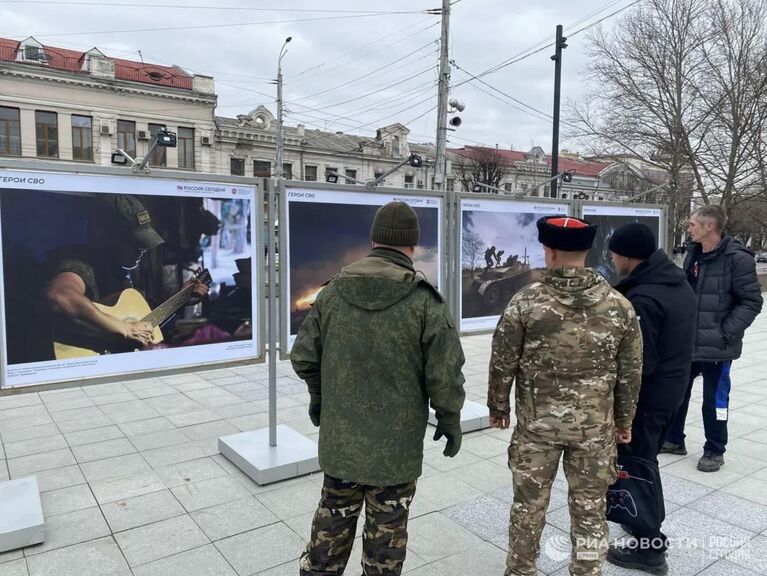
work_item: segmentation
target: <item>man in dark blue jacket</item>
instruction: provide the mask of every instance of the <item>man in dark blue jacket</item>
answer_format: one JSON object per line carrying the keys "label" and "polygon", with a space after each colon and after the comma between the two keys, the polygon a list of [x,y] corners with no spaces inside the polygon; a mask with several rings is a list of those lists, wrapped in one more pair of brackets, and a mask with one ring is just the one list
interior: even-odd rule
{"label": "man in dark blue jacket", "polygon": [[693,241],[688,247],[684,270],[697,298],[697,326],[691,374],[685,399],[676,414],[662,451],[674,454],[686,454],[684,427],[694,379],[699,375],[703,376],[704,385],[702,409],[706,440],[703,457],[698,461],[698,469],[705,472],[717,472],[724,463],[723,457],[728,439],[727,426],[730,387],[730,369],[732,361],[740,357],[744,333],[762,309],[763,302],[753,254],[732,236],[722,236],[727,219],[724,212],[719,206],[706,206],[696,211],[691,218],[688,231]]}
{"label": "man in dark blue jacket", "polygon": [[[615,287],[632,303],[638,317],[643,340],[643,361],[642,380],[637,409],[632,425],[632,439],[629,445],[619,445],[619,452],[633,455],[655,462],[676,410],[683,402],[688,385],[695,331],[696,299],[683,271],[674,264],[663,251],[657,249],[657,242],[650,228],[642,223],[630,223],[616,230],[609,241],[609,246],[616,271],[624,277]],[[642,533],[633,533],[637,540],[637,545],[623,548],[611,547],[608,553],[608,561],[623,567],[638,569],[654,574],[666,574],[668,570],[666,562],[667,537],[661,532],[661,522],[652,530]],[[658,491],[662,500],[662,490]],[[662,510],[662,503],[657,506]]]}

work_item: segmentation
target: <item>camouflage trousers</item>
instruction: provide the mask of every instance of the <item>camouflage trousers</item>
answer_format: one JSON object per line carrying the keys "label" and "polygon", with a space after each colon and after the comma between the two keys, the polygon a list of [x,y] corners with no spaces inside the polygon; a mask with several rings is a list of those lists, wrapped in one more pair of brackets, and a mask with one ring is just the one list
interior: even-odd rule
{"label": "camouflage trousers", "polygon": [[417,487],[415,482],[392,486],[377,487],[354,484],[325,475],[320,502],[313,521],[310,541],[300,559],[300,576],[339,576],[343,574],[349,559],[355,537],[358,518],[365,504],[365,523],[363,533],[362,576],[400,576],[406,555],[408,514]]}
{"label": "camouflage trousers", "polygon": [[[606,513],[606,491],[617,477],[616,464],[616,449],[613,437],[591,439],[578,442],[562,442],[543,438],[523,430],[515,429],[509,451],[509,465],[512,471],[514,499],[510,514],[509,549],[507,560],[507,576],[535,576],[541,538],[553,483],[557,474],[560,459],[564,453],[564,469],[569,488],[568,502],[571,522],[570,539],[570,575],[575,576],[601,576],[608,547]],[[565,560],[568,556],[568,542],[563,538],[550,537],[544,544],[544,552],[551,560]]]}

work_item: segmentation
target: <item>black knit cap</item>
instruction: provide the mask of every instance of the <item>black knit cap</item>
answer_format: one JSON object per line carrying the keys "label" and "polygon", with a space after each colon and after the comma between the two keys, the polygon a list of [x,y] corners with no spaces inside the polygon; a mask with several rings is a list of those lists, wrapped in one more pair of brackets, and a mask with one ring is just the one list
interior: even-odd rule
{"label": "black knit cap", "polygon": [[643,260],[649,258],[658,248],[657,241],[652,231],[647,225],[636,222],[632,222],[617,229],[612,235],[608,244],[609,250],[619,255],[630,258],[642,259]]}
{"label": "black knit cap", "polygon": [[543,217],[537,221],[539,242],[550,248],[563,251],[582,252],[590,249],[596,234],[596,226],[577,218],[556,215]]}
{"label": "black knit cap", "polygon": [[370,236],[371,241],[380,244],[398,247],[406,247],[415,246],[419,243],[420,232],[418,216],[411,206],[403,202],[394,201],[387,204],[378,209],[375,215],[371,229]]}

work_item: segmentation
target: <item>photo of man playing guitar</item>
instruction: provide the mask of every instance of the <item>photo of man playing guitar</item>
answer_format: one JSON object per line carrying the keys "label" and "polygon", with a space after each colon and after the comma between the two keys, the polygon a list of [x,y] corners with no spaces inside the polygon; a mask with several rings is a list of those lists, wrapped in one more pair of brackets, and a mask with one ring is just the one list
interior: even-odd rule
{"label": "photo of man playing guitar", "polygon": [[[96,302],[106,303],[101,297],[110,295],[117,296],[123,289],[132,287],[132,274],[146,254],[165,241],[153,227],[150,214],[138,199],[129,195],[110,195],[101,199],[104,220],[99,239],[89,244],[64,247],[53,255],[49,263],[50,279],[44,291],[45,304],[52,314],[56,332],[103,342],[104,349],[114,348],[120,350],[142,348],[156,340],[155,333],[156,326],[143,318],[121,319],[118,315],[107,313]],[[184,288],[188,292],[185,304],[195,304],[206,296],[209,289],[205,283],[193,278]]]}

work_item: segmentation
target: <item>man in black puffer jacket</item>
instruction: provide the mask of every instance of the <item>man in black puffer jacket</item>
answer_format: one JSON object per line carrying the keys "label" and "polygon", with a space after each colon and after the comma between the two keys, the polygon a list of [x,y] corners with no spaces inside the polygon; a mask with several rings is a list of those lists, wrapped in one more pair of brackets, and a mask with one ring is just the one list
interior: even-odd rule
{"label": "man in black puffer jacket", "polygon": [[697,327],[691,374],[685,400],[677,412],[661,452],[686,455],[684,428],[694,378],[702,374],[704,382],[703,405],[702,409],[706,440],[703,457],[698,461],[698,469],[705,472],[716,472],[724,463],[724,454],[728,438],[727,431],[731,362],[741,356],[744,332],[752,323],[761,310],[763,302],[760,285],[757,279],[753,254],[732,236],[721,236],[727,221],[723,210],[716,206],[706,206],[696,211],[691,218],[688,231],[693,241],[688,247],[684,270],[697,298]]}
{"label": "man in black puffer jacket", "polygon": [[[676,410],[683,402],[688,386],[696,326],[696,299],[683,271],[674,264],[663,251],[657,249],[657,242],[650,228],[642,223],[630,223],[616,230],[609,241],[609,246],[616,271],[625,277],[614,287],[632,303],[638,317],[643,340],[643,372],[638,404],[632,425],[632,441],[627,445],[618,446],[620,451],[658,463],[657,457],[670,426]],[[666,553],[669,544],[659,524],[646,533],[634,533],[637,545],[625,547],[610,547],[607,561],[623,567],[642,570],[652,574],[667,574]]]}

